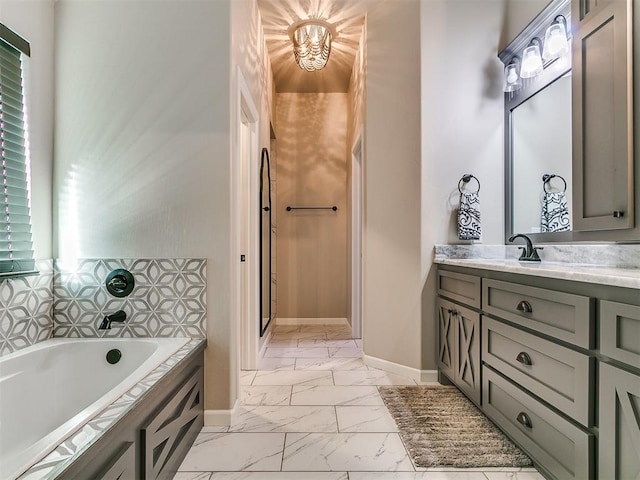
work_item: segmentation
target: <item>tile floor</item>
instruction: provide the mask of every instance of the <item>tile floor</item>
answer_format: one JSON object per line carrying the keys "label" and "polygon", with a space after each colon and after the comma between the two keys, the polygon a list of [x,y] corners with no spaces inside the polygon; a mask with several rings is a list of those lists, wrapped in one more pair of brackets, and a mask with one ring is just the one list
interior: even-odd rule
{"label": "tile floor", "polygon": [[273,335],[259,364],[259,370],[241,372],[241,403],[228,427],[204,427],[182,464],[174,480],[544,480],[535,469],[510,468],[466,469],[441,468],[425,469],[414,466],[401,440],[395,423],[384,405],[376,387],[380,385],[416,384],[414,380],[368,367],[363,361],[360,341],[351,339],[350,329],[340,326],[275,326]]}

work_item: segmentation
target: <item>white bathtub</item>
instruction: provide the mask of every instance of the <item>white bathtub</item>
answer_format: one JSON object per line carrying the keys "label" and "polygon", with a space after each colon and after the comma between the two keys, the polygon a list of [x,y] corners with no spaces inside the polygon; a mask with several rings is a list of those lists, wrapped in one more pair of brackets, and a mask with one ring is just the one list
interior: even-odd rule
{"label": "white bathtub", "polygon": [[[0,479],[14,479],[51,451],[67,437],[124,393],[175,352],[189,341],[185,338],[170,338],[164,339],[140,338],[136,339],[52,339],[0,358]],[[123,355],[117,364],[109,364],[106,360],[106,353],[112,349],[119,349]]]}

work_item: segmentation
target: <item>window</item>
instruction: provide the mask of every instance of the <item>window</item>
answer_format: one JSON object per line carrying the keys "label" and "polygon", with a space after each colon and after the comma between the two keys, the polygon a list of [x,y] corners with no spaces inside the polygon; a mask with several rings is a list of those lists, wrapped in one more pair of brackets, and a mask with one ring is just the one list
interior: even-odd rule
{"label": "window", "polygon": [[0,23],[0,141],[2,196],[0,218],[0,276],[33,273],[35,266],[32,244],[28,176],[28,141],[24,95],[23,60],[30,54],[29,43]]}

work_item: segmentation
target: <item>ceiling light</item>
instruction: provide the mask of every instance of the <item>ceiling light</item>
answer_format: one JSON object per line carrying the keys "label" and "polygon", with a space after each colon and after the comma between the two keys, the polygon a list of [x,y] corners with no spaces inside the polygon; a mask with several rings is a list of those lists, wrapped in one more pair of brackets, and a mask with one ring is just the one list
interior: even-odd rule
{"label": "ceiling light", "polygon": [[288,31],[294,47],[294,52],[296,63],[303,69],[310,72],[324,68],[328,61],[331,50],[331,44],[336,32],[334,28],[328,23],[322,20],[316,19],[308,19],[291,25]]}
{"label": "ceiling light", "polygon": [[540,49],[541,41],[536,37],[531,40],[528,47],[524,49],[520,75],[523,78],[530,78],[539,75],[543,70],[543,64]]}
{"label": "ceiling light", "polygon": [[567,35],[566,20],[564,16],[558,14],[553,23],[546,31],[543,51],[542,54],[543,60],[546,62],[562,57],[568,54],[569,50],[569,45]]}

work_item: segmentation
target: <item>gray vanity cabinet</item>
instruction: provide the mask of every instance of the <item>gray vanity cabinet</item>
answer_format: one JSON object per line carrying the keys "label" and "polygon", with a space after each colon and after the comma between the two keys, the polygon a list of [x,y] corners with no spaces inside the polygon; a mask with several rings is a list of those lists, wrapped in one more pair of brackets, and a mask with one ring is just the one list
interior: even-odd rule
{"label": "gray vanity cabinet", "polygon": [[[437,303],[439,330],[439,348],[438,365],[441,372],[445,375],[472,400],[480,406],[481,400],[481,366],[480,361],[481,331],[480,314],[467,306],[444,298],[438,298]],[[451,272],[441,271],[438,275],[438,292],[450,298],[457,298],[472,304],[480,305],[480,278],[472,276],[456,274]]]}
{"label": "gray vanity cabinet", "polygon": [[574,230],[585,231],[626,229],[634,227],[633,157],[633,124],[632,45],[631,18],[632,0],[606,0],[594,1],[572,0],[573,46],[572,100],[573,158],[573,214]]}
{"label": "gray vanity cabinet", "polygon": [[601,353],[606,357],[600,366],[599,416],[600,424],[599,459],[599,478],[603,480],[632,479],[640,478],[640,306],[610,301],[600,301],[600,329]]}
{"label": "gray vanity cabinet", "polygon": [[640,376],[601,362],[600,369],[600,423],[599,456],[599,480],[623,480],[640,478]]}

